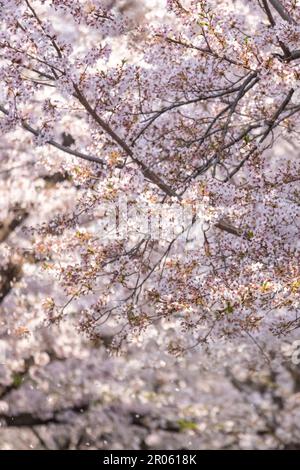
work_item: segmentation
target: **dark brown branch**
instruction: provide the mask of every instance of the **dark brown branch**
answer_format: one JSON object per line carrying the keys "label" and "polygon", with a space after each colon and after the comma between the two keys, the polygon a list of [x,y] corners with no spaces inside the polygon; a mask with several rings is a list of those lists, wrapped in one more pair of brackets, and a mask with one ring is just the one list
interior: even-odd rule
{"label": "dark brown branch", "polygon": [[[268,0],[262,0],[265,12],[272,27],[274,27],[276,24],[270,9],[269,7]],[[284,58],[287,58],[291,56],[291,52],[289,48],[280,40],[278,39],[279,44],[284,54]]]}
{"label": "dark brown branch", "polygon": [[263,6],[269,21],[272,27],[276,26],[274,25],[276,24],[270,9],[267,0],[262,0]]}
{"label": "dark brown branch", "polygon": [[272,5],[277,12],[281,17],[283,19],[291,24],[295,23],[293,19],[285,8],[281,3],[279,0],[269,0]]}
{"label": "dark brown branch", "polygon": [[194,49],[204,54],[209,55],[218,59],[224,60],[229,63],[243,68],[248,70],[252,70],[244,64],[242,63],[237,62],[234,60],[224,55],[222,56],[218,54],[210,49],[207,48],[207,49],[196,46],[195,45],[184,42],[183,41],[168,37],[169,38],[164,38],[167,42],[182,46],[189,49]]}
{"label": "dark brown branch", "polygon": [[81,413],[87,411],[89,408],[89,403],[84,403],[81,405],[75,405],[75,406],[54,411],[51,417],[47,418],[44,418],[34,413],[25,412],[14,415],[10,415],[2,413],[0,415],[0,421],[4,421],[5,425],[8,427],[29,427],[42,425],[53,424],[60,424],[58,425],[66,424],[66,420],[61,418],[60,415],[67,412]]}
{"label": "dark brown branch", "polygon": [[7,295],[8,295],[12,288],[14,283],[19,279],[20,279],[22,271],[22,266],[18,264],[13,264],[15,263],[11,262],[5,267],[0,269],[0,304],[4,299]]}
{"label": "dark brown branch", "polygon": [[62,54],[61,51],[56,42],[55,39],[45,32],[45,30],[42,21],[41,21],[33,7],[31,6],[28,0],[25,0],[25,1],[33,16],[36,20],[41,28],[43,32],[46,36],[51,42],[59,58],[62,58]]}
{"label": "dark brown branch", "polygon": [[178,197],[177,193],[167,184],[154,172],[148,168],[146,164],[134,156],[133,150],[129,146],[97,113],[87,100],[83,93],[82,93],[77,85],[73,83],[75,95],[79,101],[86,110],[90,115],[98,124],[112,139],[116,143],[120,146],[123,150],[131,159],[134,162],[140,167],[144,176],[161,189],[169,196]]}
{"label": "dark brown branch", "polygon": [[[266,130],[261,137],[258,143],[262,143],[268,136],[275,126],[276,127],[278,124],[278,119],[290,101],[295,90],[291,89],[286,97],[275,113],[271,120],[269,121],[268,126]],[[251,149],[241,162],[231,171],[225,180],[225,182],[228,182],[243,166],[249,159],[257,150],[257,146],[255,146],[255,147]]]}
{"label": "dark brown branch", "polygon": [[4,242],[8,237],[13,230],[23,223],[23,222],[28,216],[28,212],[18,204],[16,204],[10,209],[9,214],[6,220],[2,221],[1,219],[0,222],[0,243]]}
{"label": "dark brown branch", "polygon": [[268,127],[261,138],[259,142],[261,143],[264,141],[275,126],[277,120],[286,107],[290,101],[293,95],[295,89],[291,89],[286,97],[282,103],[277,110],[269,123]]}
{"label": "dark brown branch", "polygon": [[224,218],[219,221],[215,226],[223,231],[225,231],[230,234],[240,237],[242,236],[242,231],[233,225],[228,219],[224,217]]}
{"label": "dark brown branch", "polygon": [[[99,164],[102,166],[105,165],[105,162],[97,157],[91,156],[75,150],[73,150],[68,147],[62,145],[52,139],[49,139],[46,143],[62,151],[71,155],[82,159],[88,161]],[[29,125],[26,121],[22,120],[21,123],[22,127],[37,137],[40,135],[40,132]],[[1,104],[0,106],[0,111],[6,115],[9,115],[9,113]]]}

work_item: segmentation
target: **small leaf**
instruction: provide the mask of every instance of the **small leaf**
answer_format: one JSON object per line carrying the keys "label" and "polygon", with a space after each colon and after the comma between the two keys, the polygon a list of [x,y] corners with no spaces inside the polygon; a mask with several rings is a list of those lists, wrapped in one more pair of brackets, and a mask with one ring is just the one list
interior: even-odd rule
{"label": "small leaf", "polygon": [[21,374],[15,373],[13,376],[13,384],[14,388],[19,388],[22,384],[23,379]]}
{"label": "small leaf", "polygon": [[254,232],[251,230],[249,230],[246,234],[247,239],[249,239],[249,240],[253,238],[254,236]]}
{"label": "small leaf", "polygon": [[180,432],[183,432],[189,430],[197,430],[198,428],[197,424],[195,422],[183,419],[179,419],[177,422],[178,425],[180,429]]}
{"label": "small leaf", "polygon": [[231,314],[235,311],[234,310],[233,306],[229,303],[228,303],[226,308],[225,311],[226,313]]}

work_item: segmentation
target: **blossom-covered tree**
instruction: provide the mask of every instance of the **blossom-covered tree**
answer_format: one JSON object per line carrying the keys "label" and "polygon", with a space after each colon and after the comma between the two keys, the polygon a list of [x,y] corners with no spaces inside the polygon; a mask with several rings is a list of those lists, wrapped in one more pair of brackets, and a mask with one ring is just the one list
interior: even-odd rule
{"label": "blossom-covered tree", "polygon": [[[296,395],[300,389],[297,368],[276,363],[278,338],[297,339],[300,283],[299,270],[299,161],[284,143],[297,149],[299,136],[300,88],[300,9],[295,0],[250,0],[246,2],[221,0],[177,0],[138,2],[108,0],[8,0],[1,2],[0,63],[1,160],[0,293],[3,338],[7,341],[7,356],[16,352],[10,368],[3,373],[3,398],[19,393],[18,381],[29,374],[39,388],[38,396],[55,386],[47,376],[67,369],[71,377],[73,366],[87,367],[94,378],[98,373],[95,363],[103,357],[85,344],[104,345],[121,352],[129,343],[133,349],[149,341],[153,364],[158,359],[152,342],[158,334],[160,347],[180,356],[217,343],[226,349],[247,340],[267,364],[267,374],[254,383],[248,370],[242,381],[223,363],[224,387],[218,396],[258,392],[269,402],[256,430],[262,427],[267,438],[257,444],[286,447],[297,438],[297,425],[284,418],[298,402],[284,402],[285,390],[269,393],[268,384],[284,383],[286,375]],[[25,412],[21,407],[14,412],[14,424],[23,426],[53,424],[89,409],[99,389],[86,390],[83,377],[80,392],[71,391],[69,401],[61,405],[54,391],[48,410]],[[176,420],[177,426],[196,431],[182,415]],[[70,321],[82,338],[68,339]],[[261,419],[263,406],[259,403],[253,413],[253,421]],[[232,419],[226,416],[224,426],[233,437]],[[11,425],[4,402],[1,416],[7,425]],[[277,434],[276,423],[282,413],[282,432]],[[208,438],[214,422],[207,422]],[[87,427],[86,415],[79,429]],[[237,438],[230,445],[241,445]]]}

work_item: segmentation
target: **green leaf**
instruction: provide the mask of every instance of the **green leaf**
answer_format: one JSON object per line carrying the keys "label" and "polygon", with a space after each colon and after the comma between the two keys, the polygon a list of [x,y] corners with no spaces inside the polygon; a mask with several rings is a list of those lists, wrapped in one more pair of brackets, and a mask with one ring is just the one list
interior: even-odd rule
{"label": "green leaf", "polygon": [[246,237],[249,239],[252,239],[254,236],[254,232],[251,230],[250,230],[246,233]]}
{"label": "green leaf", "polygon": [[225,312],[229,314],[233,313],[234,309],[232,305],[229,303],[228,303],[226,308],[225,311]]}
{"label": "green leaf", "polygon": [[183,419],[179,419],[177,422],[178,425],[180,429],[180,432],[183,432],[187,430],[197,430],[198,428],[197,424],[195,422]]}
{"label": "green leaf", "polygon": [[14,388],[18,388],[22,385],[23,379],[22,375],[17,373],[16,372],[13,376],[13,386]]}

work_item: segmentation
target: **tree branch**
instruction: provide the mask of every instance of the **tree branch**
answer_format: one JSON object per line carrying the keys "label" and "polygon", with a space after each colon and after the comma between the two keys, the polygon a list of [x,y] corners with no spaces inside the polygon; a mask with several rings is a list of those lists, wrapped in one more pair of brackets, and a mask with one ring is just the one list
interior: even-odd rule
{"label": "tree branch", "polygon": [[75,91],[75,95],[79,101],[86,110],[98,124],[112,139],[115,142],[120,146],[131,159],[134,162],[140,167],[144,176],[161,189],[169,196],[174,197],[178,197],[177,193],[167,184],[154,172],[147,167],[144,162],[135,157],[133,151],[123,139],[102,119],[92,107],[86,98],[77,85],[74,82],[73,85]]}
{"label": "tree branch", "polygon": [[283,19],[291,24],[295,23],[295,22],[288,12],[279,0],[269,0],[272,5],[277,12],[281,17]]}
{"label": "tree branch", "polygon": [[54,411],[52,416],[48,418],[44,418],[34,413],[25,412],[14,415],[10,415],[2,413],[0,415],[0,420],[4,421],[7,427],[29,427],[41,425],[54,424],[66,424],[66,420],[61,419],[59,415],[63,413],[68,412],[81,413],[88,410],[90,405],[89,403],[84,403],[81,405],[76,405],[72,407],[58,410]]}
{"label": "tree branch", "polygon": [[[75,150],[73,150],[68,147],[62,145],[52,139],[49,139],[46,143],[62,151],[71,155],[82,159],[88,161],[99,164],[102,166],[105,165],[105,162],[97,157],[91,156]],[[32,127],[24,120],[22,120],[21,123],[22,127],[37,137],[40,135],[40,132]],[[7,115],[8,117],[9,113],[0,103],[0,111],[6,115]]]}

